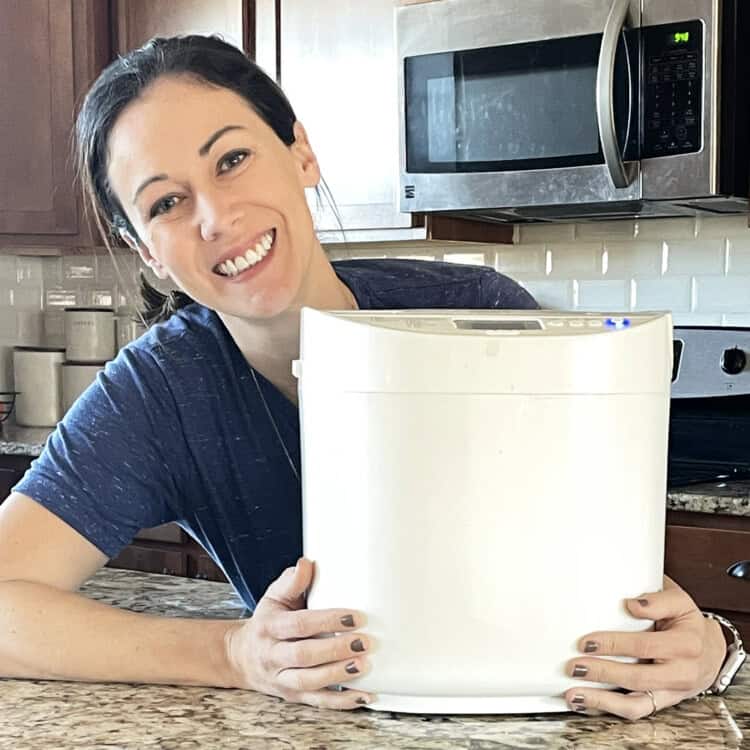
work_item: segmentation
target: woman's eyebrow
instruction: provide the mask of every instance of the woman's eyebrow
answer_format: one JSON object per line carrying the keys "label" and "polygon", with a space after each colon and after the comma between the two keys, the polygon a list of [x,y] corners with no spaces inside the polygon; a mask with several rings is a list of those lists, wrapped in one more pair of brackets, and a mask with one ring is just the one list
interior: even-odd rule
{"label": "woman's eyebrow", "polygon": [[205,156],[216,141],[227,132],[239,129],[247,129],[242,126],[236,125],[227,125],[215,132],[199,150],[198,154],[202,157]]}
{"label": "woman's eyebrow", "polygon": [[[228,125],[221,128],[212,135],[210,137],[203,146],[201,146],[198,152],[201,157],[206,156],[213,144],[227,132],[235,130],[247,130],[243,126],[235,125]],[[135,192],[132,201],[134,206],[140,193],[149,185],[153,182],[169,179],[167,174],[160,174],[151,177],[142,182]]]}

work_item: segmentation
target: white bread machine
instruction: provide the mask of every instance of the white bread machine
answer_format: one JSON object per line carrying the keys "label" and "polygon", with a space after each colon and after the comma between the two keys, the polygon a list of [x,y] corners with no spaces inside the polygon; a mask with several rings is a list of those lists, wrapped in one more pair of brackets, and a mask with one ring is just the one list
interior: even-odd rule
{"label": "white bread machine", "polygon": [[371,671],[350,684],[377,694],[373,709],[426,713],[499,713],[567,711],[562,691],[585,683],[565,675],[565,663],[579,654],[576,641],[591,630],[645,630],[653,624],[628,615],[622,599],[662,588],[665,521],[667,445],[672,361],[672,323],[668,313],[638,313],[630,316],[542,311],[427,310],[326,312],[303,308],[300,359],[293,364],[299,388],[302,445],[304,554],[316,562],[316,577],[308,599],[309,608],[350,607],[364,611],[377,646],[370,655]]}

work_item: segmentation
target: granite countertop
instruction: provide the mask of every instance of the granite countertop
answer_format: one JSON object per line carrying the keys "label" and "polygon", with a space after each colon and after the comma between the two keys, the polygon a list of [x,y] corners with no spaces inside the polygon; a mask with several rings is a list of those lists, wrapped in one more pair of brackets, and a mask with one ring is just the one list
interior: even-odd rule
{"label": "granite countertop", "polygon": [[52,432],[51,428],[43,427],[33,428],[19,426],[10,420],[0,424],[0,455],[22,455],[32,457],[38,457],[42,451],[47,438]]}
{"label": "granite countertop", "polygon": [[[750,737],[750,667],[745,667],[727,697],[684,702],[651,718],[632,723],[612,716],[588,717],[571,713],[530,716],[421,716],[372,711],[364,708],[351,712],[321,710],[294,704],[248,691],[209,688],[19,680],[2,681],[3,709],[0,724],[0,746],[23,750],[27,748],[167,748],[171,750],[193,750],[199,748],[286,750],[439,750],[505,750],[543,747],[553,750],[577,748],[586,750],[636,748],[640,750],[704,750],[747,747],[742,736]],[[228,584],[103,568],[80,590],[86,596],[129,609],[163,615],[223,618],[242,617],[244,606]]]}

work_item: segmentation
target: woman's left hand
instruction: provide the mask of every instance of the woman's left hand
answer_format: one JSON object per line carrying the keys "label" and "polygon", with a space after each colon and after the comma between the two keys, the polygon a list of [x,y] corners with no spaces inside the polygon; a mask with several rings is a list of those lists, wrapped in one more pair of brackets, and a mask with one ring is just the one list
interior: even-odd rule
{"label": "woman's left hand", "polygon": [[[664,591],[645,594],[635,599],[626,600],[627,609],[635,618],[655,620],[655,630],[643,632],[593,632],[583,637],[578,644],[583,656],[569,661],[566,672],[573,677],[617,686],[632,692],[624,694],[612,690],[580,686],[565,691],[564,697],[571,709],[581,712],[608,713],[634,720],[678,703],[684,699],[695,696],[713,683],[725,658],[726,643],[719,624],[714,620],[704,617],[690,596],[673,581],[664,576]],[[604,658],[613,656],[635,657],[647,663],[624,663]],[[647,690],[653,693],[653,702],[648,694]]]}

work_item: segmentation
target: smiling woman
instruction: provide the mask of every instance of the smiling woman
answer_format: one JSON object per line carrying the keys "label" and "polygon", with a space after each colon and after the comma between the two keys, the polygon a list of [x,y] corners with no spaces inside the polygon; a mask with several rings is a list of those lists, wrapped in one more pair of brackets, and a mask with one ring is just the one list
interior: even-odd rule
{"label": "smiling woman", "polygon": [[[320,169],[304,128],[279,87],[239,50],[214,37],[156,39],[112,63],[92,86],[78,119],[79,172],[103,234],[118,233],[160,279],[169,278],[180,290],[179,309],[125,347],[67,413],[50,438],[43,453],[0,509],[0,672],[1,676],[211,685],[249,689],[312,705],[348,709],[371,701],[371,695],[357,689],[333,690],[365,672],[372,643],[364,629],[366,614],[349,609],[307,610],[304,596],[313,579],[313,563],[302,557],[299,413],[291,362],[299,357],[300,310],[304,305],[318,309],[489,308],[535,309],[535,300],[515,282],[487,267],[404,260],[329,261],[316,235],[304,192],[320,183]],[[627,695],[589,688],[565,695],[572,708],[609,711],[636,718],[708,687],[721,665],[725,645],[717,624],[703,618],[685,592],[673,586],[648,595],[648,605],[627,603],[635,616],[660,621],[664,632],[639,634],[640,640],[609,633],[581,634],[587,652],[656,659],[658,666],[583,658],[569,668],[572,679],[586,673],[637,692]],[[224,621],[153,618],[99,605],[73,593],[94,571],[128,544],[140,529],[176,521],[208,550],[254,614],[250,619]],[[341,534],[364,534],[355,519],[341,518]],[[353,422],[341,440],[349,440],[367,427]]]}

